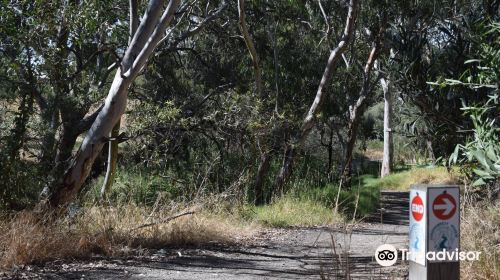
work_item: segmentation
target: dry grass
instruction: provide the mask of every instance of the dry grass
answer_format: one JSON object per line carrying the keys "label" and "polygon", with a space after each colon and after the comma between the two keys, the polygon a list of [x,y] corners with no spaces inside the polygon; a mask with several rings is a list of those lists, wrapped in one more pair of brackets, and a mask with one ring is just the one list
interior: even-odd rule
{"label": "dry grass", "polygon": [[382,160],[383,156],[383,150],[372,148],[367,148],[362,154],[367,158],[371,160]]}
{"label": "dry grass", "polygon": [[470,262],[461,262],[461,279],[468,279],[500,280],[500,201],[495,202],[497,203],[478,205],[467,204],[461,220],[461,238],[462,250],[469,251],[481,251],[480,261]]}
{"label": "dry grass", "polygon": [[128,204],[120,207],[91,207],[83,209],[73,218],[63,218],[53,221],[42,219],[30,212],[22,212],[8,221],[4,220],[0,222],[0,228],[4,234],[0,236],[0,266],[7,269],[15,266],[34,263],[41,263],[52,260],[63,259],[84,258],[96,253],[111,256],[120,256],[128,253],[134,248],[159,248],[220,243],[229,244],[245,239],[252,235],[256,228],[253,224],[243,224],[230,215],[223,216],[214,215],[204,210],[199,210],[193,215],[187,215],[166,223],[160,223],[135,230],[138,226],[151,223],[155,223],[175,214],[170,207],[157,207],[153,209]]}

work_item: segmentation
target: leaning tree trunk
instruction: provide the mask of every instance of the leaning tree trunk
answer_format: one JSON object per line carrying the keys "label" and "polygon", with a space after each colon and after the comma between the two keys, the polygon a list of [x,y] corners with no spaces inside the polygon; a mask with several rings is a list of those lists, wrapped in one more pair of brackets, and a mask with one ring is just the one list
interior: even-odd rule
{"label": "leaning tree trunk", "polygon": [[248,30],[246,22],[245,7],[245,0],[238,0],[239,27],[248,50],[251,56],[252,61],[254,70],[254,75],[256,90],[256,92],[260,98],[264,98],[263,93],[264,95],[262,77],[262,73],[260,65],[260,59],[256,50],[255,46]]}
{"label": "leaning tree trunk", "polygon": [[[100,197],[101,201],[105,201],[107,198],[107,196],[111,189],[113,184],[116,171],[118,155],[118,146],[119,142],[115,139],[109,141],[108,146],[108,157],[106,174],[104,180],[101,190]],[[139,25],[138,4],[138,0],[129,0],[129,43],[130,45]],[[115,125],[111,131],[110,138],[115,138],[118,136],[120,128],[120,119]]]}
{"label": "leaning tree trunk", "polygon": [[105,142],[107,142],[107,137],[113,126],[119,119],[125,110],[128,91],[128,88],[131,83],[131,79],[126,79],[122,78],[120,70],[118,70],[110,90],[104,106],[85,138],[80,148],[70,166],[63,176],[61,181],[57,183],[56,187],[49,199],[50,205],[54,207],[66,204],[72,200],[78,192],[89,174],[93,163],[100,152]]}
{"label": "leaning tree trunk", "polygon": [[370,53],[364,68],[363,75],[363,84],[360,92],[359,97],[354,105],[350,106],[349,111],[348,137],[347,142],[344,161],[343,170],[341,177],[341,185],[346,188],[350,188],[351,186],[352,167],[353,153],[356,142],[359,125],[361,121],[361,117],[364,113],[367,100],[373,90],[374,84],[371,83],[371,75],[375,62],[379,56],[382,45],[381,42],[385,26],[385,22],[382,22],[380,29],[374,40],[373,46]]}
{"label": "leaning tree trunk", "polygon": [[392,94],[390,86],[390,81],[384,78],[380,79],[381,84],[384,95],[384,135],[383,154],[381,172],[381,177],[388,176],[391,172],[393,164],[393,150],[392,127]]}
{"label": "leaning tree trunk", "polygon": [[361,116],[364,111],[365,99],[363,96],[359,106],[355,106],[351,109],[349,123],[348,125],[347,138],[344,163],[343,166],[343,171],[341,176],[342,186],[350,189],[351,183],[352,168],[353,152],[355,147],[359,125],[361,121]]}
{"label": "leaning tree trunk", "polygon": [[160,0],[150,0],[147,9],[137,30],[128,46],[119,68],[116,73],[107,97],[104,106],[98,115],[65,173],[55,186],[48,200],[49,206],[54,207],[64,206],[72,200],[80,190],[87,177],[96,158],[99,154],[103,146],[108,140],[109,133],[124,113],[126,106],[129,87],[132,83],[139,72],[142,69],[164,35],[166,29],[173,17],[180,0],[171,0],[162,15],[164,1]]}
{"label": "leaning tree trunk", "polygon": [[311,131],[315,123],[317,114],[319,114],[321,110],[321,106],[325,98],[325,90],[338,63],[349,44],[352,40],[359,8],[359,0],[350,0],[349,3],[347,18],[345,27],[342,38],[335,49],[331,52],[321,80],[314,100],[302,124],[300,134],[294,139],[286,145],[282,166],[275,180],[275,190],[281,192],[285,184],[291,175],[295,157],[298,151],[304,143]]}

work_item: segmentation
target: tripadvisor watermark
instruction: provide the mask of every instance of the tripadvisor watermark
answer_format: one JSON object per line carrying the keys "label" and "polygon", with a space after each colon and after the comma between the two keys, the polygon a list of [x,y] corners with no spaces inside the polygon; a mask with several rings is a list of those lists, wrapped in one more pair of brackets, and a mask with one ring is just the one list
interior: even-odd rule
{"label": "tripadvisor watermark", "polygon": [[[402,248],[397,250],[393,245],[389,244],[383,244],[376,249],[375,254],[375,261],[382,266],[391,266],[395,264],[400,256],[402,261],[409,261],[411,252],[407,249]],[[479,260],[481,252],[479,251],[460,251],[457,249],[448,251],[444,250],[435,252],[431,251],[425,253],[425,258],[429,261],[451,261],[449,262],[458,261],[475,261]]]}

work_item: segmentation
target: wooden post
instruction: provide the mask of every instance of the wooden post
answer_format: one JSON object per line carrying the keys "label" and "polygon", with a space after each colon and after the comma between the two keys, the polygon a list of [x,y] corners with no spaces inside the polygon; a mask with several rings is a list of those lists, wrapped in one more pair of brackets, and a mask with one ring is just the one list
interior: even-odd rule
{"label": "wooden post", "polygon": [[[409,255],[409,280],[459,280],[459,273],[460,267],[458,255],[460,247],[460,203],[459,190],[458,186],[442,185],[412,185],[410,195],[410,218]],[[445,253],[457,253],[451,255]]]}

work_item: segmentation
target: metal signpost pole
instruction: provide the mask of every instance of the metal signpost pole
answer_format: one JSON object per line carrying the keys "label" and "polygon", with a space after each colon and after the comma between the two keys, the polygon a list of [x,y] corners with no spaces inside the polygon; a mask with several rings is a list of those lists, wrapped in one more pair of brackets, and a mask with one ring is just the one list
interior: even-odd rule
{"label": "metal signpost pole", "polygon": [[410,267],[409,272],[409,280],[459,280],[459,258],[458,258],[460,246],[460,203],[459,190],[458,186],[444,185],[412,185],[410,193],[410,203],[409,262]]}

